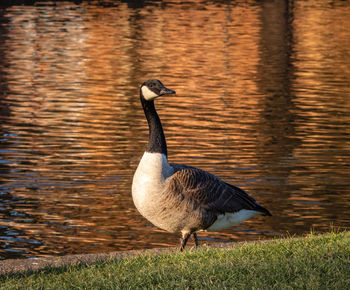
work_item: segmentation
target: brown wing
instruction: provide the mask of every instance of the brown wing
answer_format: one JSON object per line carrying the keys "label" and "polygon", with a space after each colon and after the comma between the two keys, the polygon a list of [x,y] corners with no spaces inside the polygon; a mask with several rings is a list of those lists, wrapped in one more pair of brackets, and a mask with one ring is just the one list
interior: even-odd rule
{"label": "brown wing", "polygon": [[265,214],[270,215],[270,214],[266,209],[262,207],[251,197],[243,190],[227,183],[223,181],[214,175],[205,171],[196,168],[178,165],[174,165],[176,172],[167,180],[168,184],[168,190],[170,190],[178,195],[182,195],[184,198],[193,202],[204,209],[219,213],[232,212],[236,212],[242,209],[261,211]]}

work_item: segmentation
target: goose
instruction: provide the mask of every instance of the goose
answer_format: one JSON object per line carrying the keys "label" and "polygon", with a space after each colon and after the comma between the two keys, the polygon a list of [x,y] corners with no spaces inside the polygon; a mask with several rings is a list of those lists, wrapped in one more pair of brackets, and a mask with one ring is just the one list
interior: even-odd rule
{"label": "goose", "polygon": [[175,91],[167,88],[158,79],[150,79],[142,84],[140,88],[140,99],[149,128],[149,140],[147,148],[143,155],[133,176],[132,189],[132,196],[135,206],[142,216],[159,228],[172,233],[181,233],[180,244],[180,250],[183,251],[189,238],[193,235],[195,246],[199,246],[197,234],[198,231],[217,231],[240,223],[259,214],[271,216],[270,212],[259,204],[243,190],[222,180],[218,177],[206,171],[186,165],[169,163],[168,158],[166,141],[162,125],[154,104],[154,100],[159,97],[165,95],[175,94]]}

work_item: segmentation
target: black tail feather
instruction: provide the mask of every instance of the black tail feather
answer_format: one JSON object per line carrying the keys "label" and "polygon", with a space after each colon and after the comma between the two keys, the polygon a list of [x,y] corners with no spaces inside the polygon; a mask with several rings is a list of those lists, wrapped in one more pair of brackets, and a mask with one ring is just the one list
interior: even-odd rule
{"label": "black tail feather", "polygon": [[272,216],[272,214],[265,208],[259,205],[253,210],[256,210],[263,213],[264,216]]}

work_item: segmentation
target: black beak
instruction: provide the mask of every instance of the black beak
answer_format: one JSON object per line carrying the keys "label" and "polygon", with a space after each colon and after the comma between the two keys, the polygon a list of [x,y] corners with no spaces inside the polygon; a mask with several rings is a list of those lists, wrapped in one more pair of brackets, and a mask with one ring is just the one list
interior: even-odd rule
{"label": "black beak", "polygon": [[159,95],[161,96],[162,95],[171,94],[175,94],[177,93],[173,90],[169,89],[165,87],[164,86],[161,90]]}

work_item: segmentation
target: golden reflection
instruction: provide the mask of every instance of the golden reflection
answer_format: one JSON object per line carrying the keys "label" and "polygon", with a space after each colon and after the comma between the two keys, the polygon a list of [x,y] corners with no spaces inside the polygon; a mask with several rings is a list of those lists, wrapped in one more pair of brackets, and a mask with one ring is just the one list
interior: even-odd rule
{"label": "golden reflection", "polygon": [[168,87],[177,90],[177,96],[156,100],[167,137],[171,162],[182,162],[208,170],[235,184],[244,188],[270,209],[275,217],[269,221],[259,218],[220,233],[199,235],[203,242],[258,239],[286,232],[301,233],[309,230],[310,226],[326,229],[331,222],[343,227],[349,220],[341,214],[349,210],[349,204],[339,201],[339,194],[345,197],[349,158],[349,75],[349,32],[342,28],[348,21],[349,5],[329,7],[327,0],[312,10],[313,1],[292,3],[292,1],[224,3],[163,1],[141,8],[117,2],[116,7],[103,7],[94,2],[77,5],[67,2],[58,2],[53,6],[12,6],[4,12],[6,22],[0,36],[4,41],[1,49],[0,78],[6,92],[0,103],[2,124],[0,198],[0,208],[4,218],[0,222],[1,236],[6,237],[7,248],[16,252],[1,250],[0,257],[17,257],[120,250],[176,245],[177,236],[154,228],[138,214],[131,199],[130,187],[132,176],[147,142],[148,130],[139,102],[138,86],[148,78],[160,78]]}

